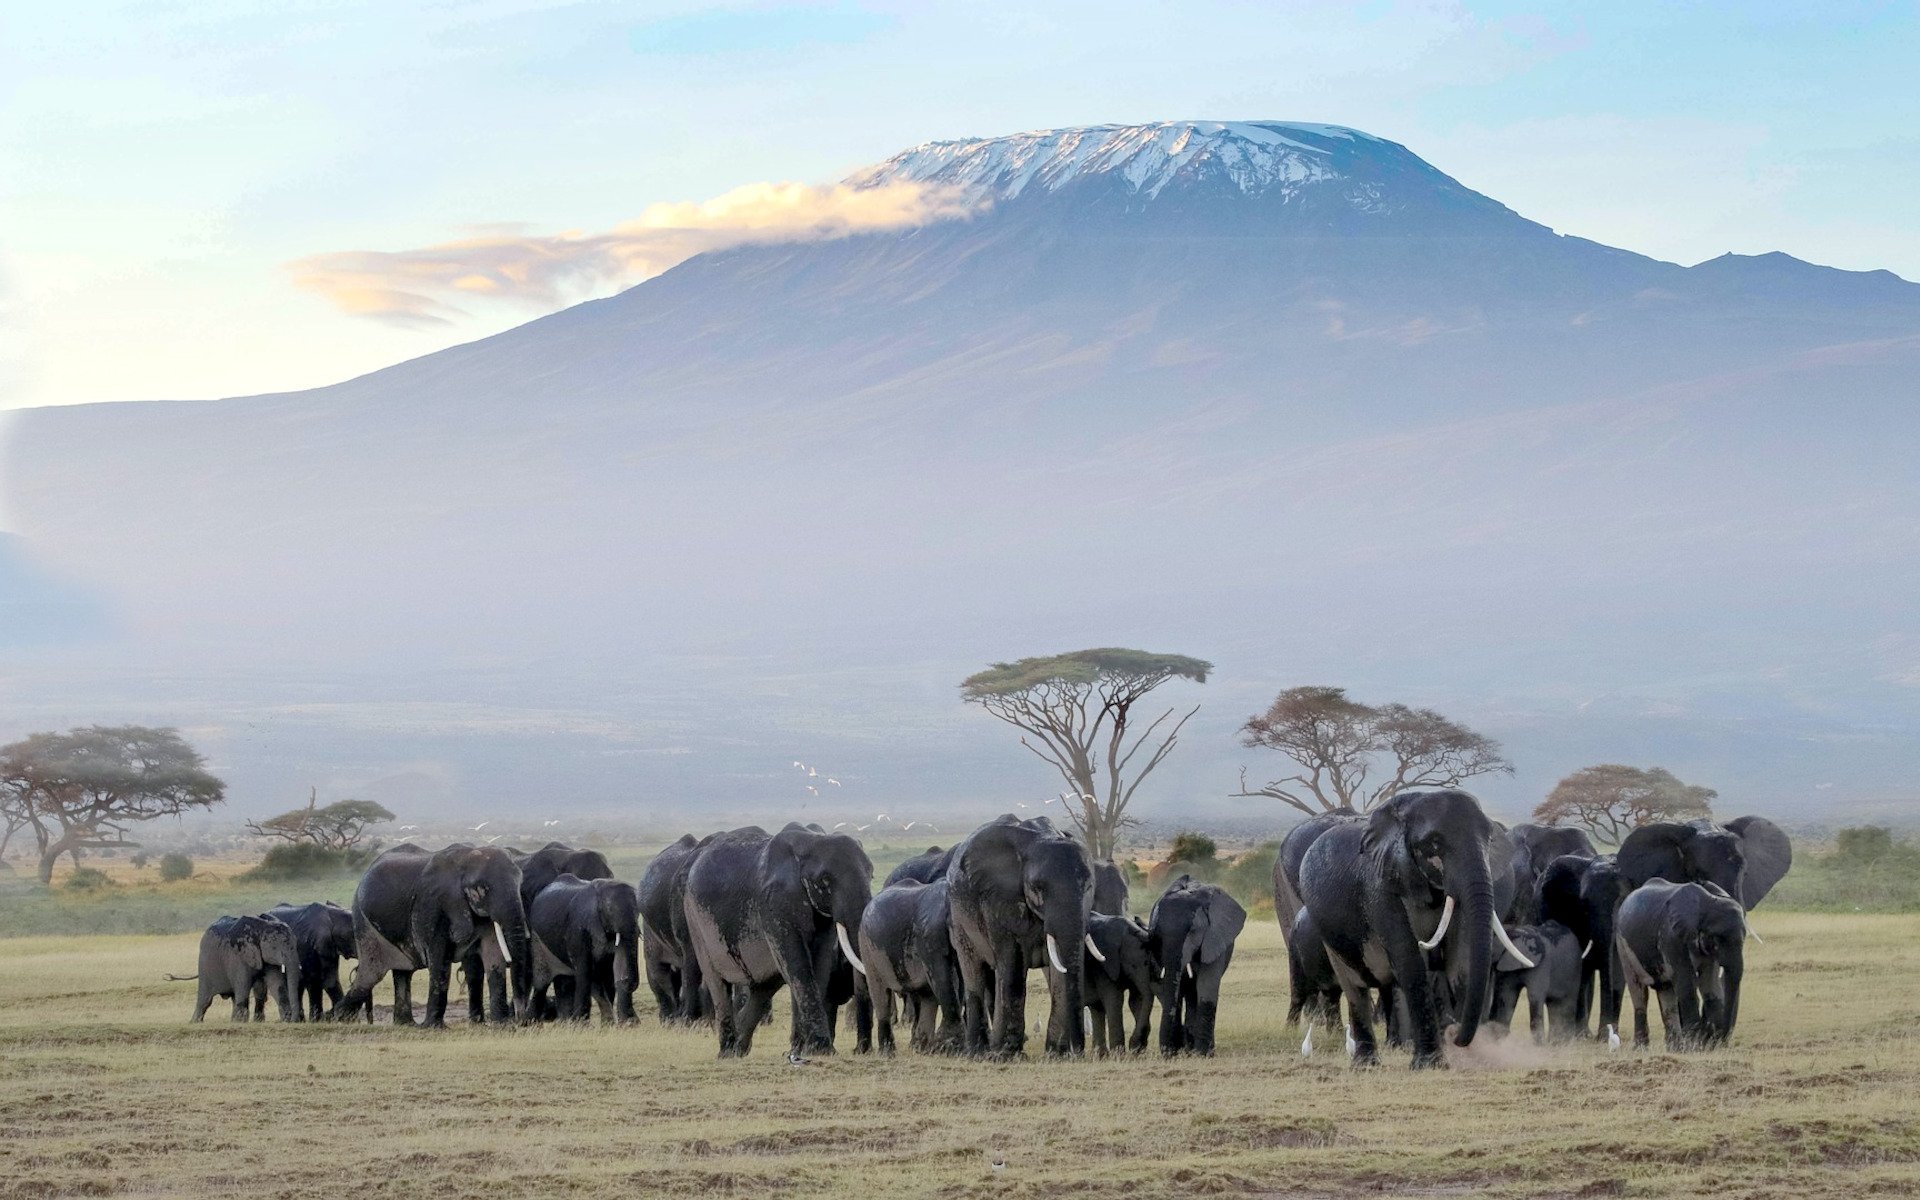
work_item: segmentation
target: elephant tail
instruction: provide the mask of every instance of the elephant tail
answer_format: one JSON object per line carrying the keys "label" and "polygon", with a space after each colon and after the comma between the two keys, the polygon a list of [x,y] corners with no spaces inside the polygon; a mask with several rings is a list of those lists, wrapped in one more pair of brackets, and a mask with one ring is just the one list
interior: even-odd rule
{"label": "elephant tail", "polygon": [[168,981],[190,981],[199,979],[199,972],[194,974],[186,976],[180,976],[172,974],[166,974],[162,977]]}

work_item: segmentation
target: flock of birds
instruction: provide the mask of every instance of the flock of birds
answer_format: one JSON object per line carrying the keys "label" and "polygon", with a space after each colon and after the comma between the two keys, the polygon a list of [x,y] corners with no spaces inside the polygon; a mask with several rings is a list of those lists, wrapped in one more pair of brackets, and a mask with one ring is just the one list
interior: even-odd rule
{"label": "flock of birds", "polygon": [[[939,833],[938,826],[926,821],[916,819],[899,823],[885,813],[877,813],[871,822],[858,824],[848,821],[841,821],[830,827],[833,832],[850,829],[857,833],[864,833],[878,827],[904,833],[919,830],[929,833]],[[840,788],[844,786],[839,779],[824,775],[815,767],[796,759],[791,764],[793,769],[803,773],[802,780],[821,780],[819,784],[808,782],[802,784],[811,796],[818,797],[822,794],[820,789],[822,785]]]}

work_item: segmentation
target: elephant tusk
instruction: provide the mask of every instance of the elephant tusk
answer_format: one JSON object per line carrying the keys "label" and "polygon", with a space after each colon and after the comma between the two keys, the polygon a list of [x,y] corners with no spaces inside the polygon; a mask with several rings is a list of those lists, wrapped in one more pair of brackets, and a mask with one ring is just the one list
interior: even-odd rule
{"label": "elephant tusk", "polygon": [[1088,951],[1097,962],[1104,963],[1107,961],[1106,957],[1099,949],[1089,934],[1084,937],[1085,944]]}
{"label": "elephant tusk", "polygon": [[1590,956],[1593,945],[1592,941],[1588,940],[1582,948],[1581,958],[1583,961]]}
{"label": "elephant tusk", "polygon": [[1743,925],[1745,930],[1746,936],[1750,937],[1758,943],[1764,945],[1764,940],[1753,928],[1748,917],[1743,913]]}
{"label": "elephant tusk", "polygon": [[1190,978],[1194,978],[1194,970],[1192,962],[1188,962],[1185,966],[1186,975]]}
{"label": "elephant tusk", "polygon": [[1430,940],[1421,941],[1419,945],[1422,950],[1431,950],[1439,944],[1448,930],[1455,907],[1455,901],[1451,895],[1446,895],[1438,927]]}
{"label": "elephant tusk", "polygon": [[513,961],[512,955],[500,926],[496,922],[492,925],[498,945],[506,964],[511,965]]}
{"label": "elephant tusk", "polygon": [[836,923],[836,931],[840,947],[852,966],[860,975],[865,976],[868,972],[854,950],[844,924]]}
{"label": "elephant tusk", "polygon": [[613,945],[617,947],[620,945],[620,934],[617,930],[613,937]]}
{"label": "elephant tusk", "polygon": [[1049,958],[1054,969],[1063,975],[1069,974],[1060,956],[1055,939],[1052,934],[1047,934],[1046,939],[1046,945]]}
{"label": "elephant tusk", "polygon": [[1496,936],[1505,950],[1521,963],[1524,968],[1531,969],[1536,966],[1535,962],[1517,948],[1511,940],[1499,919],[1496,915],[1493,919],[1493,928]]}

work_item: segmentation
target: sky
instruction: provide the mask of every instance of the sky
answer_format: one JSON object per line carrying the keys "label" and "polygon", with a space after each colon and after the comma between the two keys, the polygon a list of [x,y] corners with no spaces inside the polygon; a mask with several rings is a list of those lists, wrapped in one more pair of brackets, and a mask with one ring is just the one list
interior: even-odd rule
{"label": "sky", "polygon": [[[1913,3],[1414,3],[1217,2],[673,4],[458,0],[68,0],[0,12],[0,408],[116,400],[206,398],[313,387],[490,333],[671,264],[652,231],[684,216],[693,229],[673,253],[694,253],[723,231],[847,219],[831,185],[856,168],[923,141],[1066,125],[1196,118],[1303,120],[1349,125],[1403,143],[1442,170],[1552,228],[1680,262],[1778,249],[1826,265],[1920,276],[1919,16]],[[499,298],[486,277],[453,279],[469,301],[424,307],[367,296],[354,269],[370,256],[475,242],[606,247],[602,267]]]}

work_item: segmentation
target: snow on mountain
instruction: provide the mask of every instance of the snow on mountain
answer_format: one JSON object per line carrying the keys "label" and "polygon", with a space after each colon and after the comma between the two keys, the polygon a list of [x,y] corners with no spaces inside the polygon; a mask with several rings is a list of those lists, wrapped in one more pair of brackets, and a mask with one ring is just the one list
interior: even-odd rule
{"label": "snow on mountain", "polygon": [[1091,176],[1116,176],[1130,192],[1154,198],[1175,181],[1189,182],[1210,177],[1224,178],[1244,195],[1292,194],[1305,185],[1337,177],[1335,153],[1342,142],[1412,156],[1401,147],[1356,130],[1330,125],[1265,122],[1176,121],[1141,125],[1106,125],[1033,131],[1004,137],[927,142],[854,175],[848,182],[859,187],[904,180],[981,189],[1002,200],[1012,200],[1036,185],[1050,193]]}

